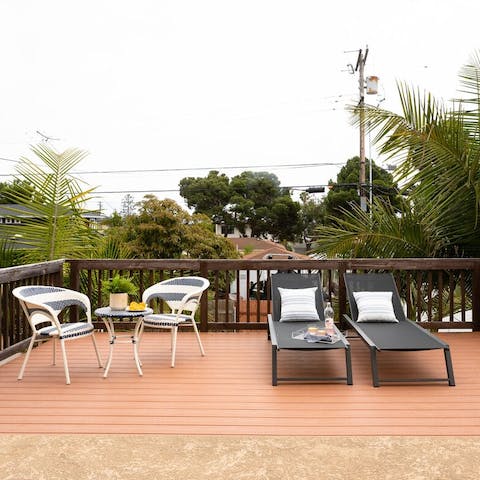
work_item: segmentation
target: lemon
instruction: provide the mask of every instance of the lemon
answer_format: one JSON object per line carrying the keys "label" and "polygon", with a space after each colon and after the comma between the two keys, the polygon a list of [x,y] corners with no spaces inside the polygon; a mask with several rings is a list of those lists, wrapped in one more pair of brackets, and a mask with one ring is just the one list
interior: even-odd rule
{"label": "lemon", "polygon": [[145,310],[146,306],[147,305],[143,302],[136,302],[132,301],[129,306],[129,309],[132,311],[140,311]]}

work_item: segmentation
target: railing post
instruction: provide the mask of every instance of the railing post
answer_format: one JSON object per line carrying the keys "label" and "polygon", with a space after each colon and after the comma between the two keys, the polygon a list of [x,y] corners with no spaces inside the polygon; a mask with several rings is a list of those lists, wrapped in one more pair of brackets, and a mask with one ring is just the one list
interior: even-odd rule
{"label": "railing post", "polygon": [[480,331],[480,266],[475,266],[473,271],[472,302],[472,331]]}
{"label": "railing post", "polygon": [[346,270],[342,264],[338,269],[338,296],[339,300],[338,305],[338,315],[340,326],[344,327],[343,315],[346,313],[346,301],[347,303],[346,294],[346,288],[344,278],[344,274]]}
{"label": "railing post", "polygon": [[58,270],[55,274],[54,277],[54,282],[55,286],[63,287],[64,277],[63,272],[64,274],[64,270],[65,260],[62,260]]}
{"label": "railing post", "polygon": [[79,270],[78,263],[74,261],[70,260],[70,284],[69,288],[73,290],[79,290],[79,284],[80,286],[79,277]]}
{"label": "railing post", "polygon": [[[73,290],[80,291],[79,271],[78,264],[74,261],[70,261],[70,284],[69,288]],[[72,317],[71,321],[78,322],[80,317],[78,307],[73,307],[70,309],[71,313],[71,317]]]}
{"label": "railing post", "polygon": [[[208,332],[208,288],[204,295],[202,295],[200,306],[200,331],[204,332]],[[208,262],[200,260],[200,266],[199,270],[200,272],[200,276],[205,277],[203,278],[208,278]]]}

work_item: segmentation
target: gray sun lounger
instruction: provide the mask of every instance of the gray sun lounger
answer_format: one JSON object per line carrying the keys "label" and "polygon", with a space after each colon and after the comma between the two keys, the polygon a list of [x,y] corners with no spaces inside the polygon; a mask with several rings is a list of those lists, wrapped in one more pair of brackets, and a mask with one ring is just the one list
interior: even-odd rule
{"label": "gray sun lounger", "polygon": [[[438,338],[420,326],[406,318],[399,294],[393,276],[389,274],[378,274],[374,273],[360,274],[346,273],[344,277],[350,306],[351,317],[344,315],[345,319],[361,338],[370,347],[371,367],[373,384],[376,388],[383,382],[434,382],[447,381],[450,386],[455,386],[453,369],[449,345]],[[444,353],[447,374],[447,378],[421,378],[407,379],[379,378],[377,362],[377,352],[394,351],[417,351],[443,349]],[[367,322],[357,323],[358,309],[353,293],[362,291],[383,291],[392,292],[393,307],[398,323]]]}
{"label": "gray sun lounger", "polygon": [[[324,322],[322,290],[320,275],[316,274],[278,273],[271,276],[272,314],[268,314],[268,331],[272,346],[272,385],[276,386],[279,381],[345,381],[348,385],[352,384],[352,374],[350,344],[342,334],[335,328],[340,340],[332,344],[324,343],[309,343],[304,340],[292,339],[292,333],[316,324],[324,328]],[[346,377],[278,377],[277,355],[280,350],[316,351],[329,351],[337,349],[345,349]],[[319,322],[305,321],[280,322],[281,312],[281,298],[278,287],[289,289],[300,289],[312,287],[318,287],[315,296],[316,307],[320,320]]]}

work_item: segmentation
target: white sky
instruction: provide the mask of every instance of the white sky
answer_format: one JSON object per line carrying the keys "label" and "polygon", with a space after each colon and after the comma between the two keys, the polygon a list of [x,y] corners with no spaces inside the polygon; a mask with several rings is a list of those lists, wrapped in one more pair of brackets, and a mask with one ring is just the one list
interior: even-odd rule
{"label": "white sky", "polygon": [[[382,107],[399,111],[395,80],[404,80],[447,100],[455,96],[459,69],[480,44],[478,36],[479,0],[330,1],[303,0],[0,0],[0,158],[17,160],[23,155],[33,158],[28,146],[42,140],[37,131],[62,140],[51,143],[59,151],[72,146],[90,152],[77,171],[137,170],[137,173],[79,174],[91,186],[98,186],[98,191],[119,191],[123,193],[97,195],[106,213],[119,208],[126,190],[176,190],[180,179],[186,176],[207,176],[208,170],[145,172],[141,170],[215,168],[231,177],[249,169],[275,172],[284,186],[304,186],[324,184],[337,175],[340,167],[318,165],[314,167],[258,168],[254,166],[341,163],[359,153],[358,131],[351,126],[343,105],[358,101],[358,75],[349,74],[346,64],[356,64],[358,48],[370,47],[364,73],[381,77],[379,95],[366,98],[374,104],[384,97]],[[15,163],[0,159],[0,182],[14,172]],[[184,205],[177,193],[154,192],[159,198],[170,197]],[[228,166],[246,167],[237,170],[218,168]],[[138,202],[144,194],[131,193]]]}

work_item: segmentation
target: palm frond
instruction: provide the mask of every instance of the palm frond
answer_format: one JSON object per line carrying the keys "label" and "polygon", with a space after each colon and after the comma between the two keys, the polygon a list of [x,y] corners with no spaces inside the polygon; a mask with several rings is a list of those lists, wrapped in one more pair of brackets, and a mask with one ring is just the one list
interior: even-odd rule
{"label": "palm frond", "polygon": [[21,218],[23,224],[15,226],[16,240],[19,245],[24,247],[26,256],[29,261],[51,260],[59,258],[84,256],[95,244],[99,234],[90,228],[82,214],[88,213],[84,206],[86,201],[90,200],[93,189],[82,190],[79,180],[71,175],[71,170],[85,157],[86,153],[76,149],[67,150],[62,153],[58,153],[47,145],[42,144],[32,147],[32,151],[42,163],[38,164],[27,158],[22,158],[17,167],[17,178],[28,183],[33,189],[16,191],[13,198],[19,206],[11,208],[13,214]]}
{"label": "palm frond", "polygon": [[426,212],[419,214],[405,202],[400,210],[394,210],[390,204],[379,199],[375,199],[370,213],[364,211],[357,205],[352,204],[350,210],[344,210],[344,217],[340,219],[331,218],[332,224],[319,227],[316,232],[314,252],[323,253],[331,257],[337,256],[359,258],[390,258],[394,257],[407,258],[438,256],[448,248],[448,239],[439,228],[434,217]]}

